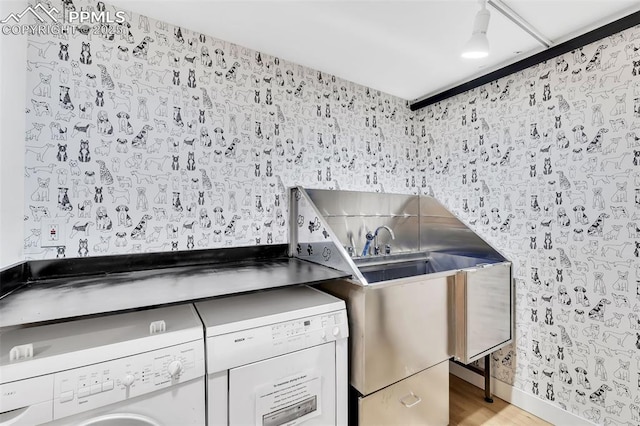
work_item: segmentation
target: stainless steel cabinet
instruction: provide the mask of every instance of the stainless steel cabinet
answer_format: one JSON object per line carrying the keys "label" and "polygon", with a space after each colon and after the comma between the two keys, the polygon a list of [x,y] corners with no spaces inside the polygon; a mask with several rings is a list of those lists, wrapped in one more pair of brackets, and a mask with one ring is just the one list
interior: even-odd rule
{"label": "stainless steel cabinet", "polygon": [[345,300],[349,315],[351,364],[350,369],[350,382],[360,393],[367,395],[382,388],[448,359],[451,355],[448,328],[448,289],[453,278],[444,276],[438,277],[424,275],[419,277],[406,278],[365,286],[350,280],[333,281],[322,285],[323,289]]}
{"label": "stainless steel cabinet", "polygon": [[449,376],[448,361],[445,361],[365,397],[361,397],[358,402],[359,420],[359,425],[366,426],[382,425],[386,426],[393,425],[411,426],[412,425],[443,426],[449,424],[449,394],[448,390]]}
{"label": "stainless steel cabinet", "polygon": [[456,360],[466,364],[496,350],[511,341],[513,324],[512,305],[511,263],[500,263],[461,270],[456,273],[452,307],[453,321],[450,338],[455,342],[454,356]]}

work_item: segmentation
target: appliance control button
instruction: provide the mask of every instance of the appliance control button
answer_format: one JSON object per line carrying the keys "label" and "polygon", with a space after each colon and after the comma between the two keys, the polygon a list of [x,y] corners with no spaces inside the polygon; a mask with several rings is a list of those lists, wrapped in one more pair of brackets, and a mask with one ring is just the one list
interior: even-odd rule
{"label": "appliance control button", "polygon": [[337,326],[335,326],[332,331],[334,337],[335,337],[339,336],[340,332],[340,328]]}
{"label": "appliance control button", "polygon": [[102,384],[100,383],[95,384],[91,385],[90,393],[93,395],[94,394],[100,393],[102,390]]}
{"label": "appliance control button", "polygon": [[108,380],[102,383],[102,390],[104,391],[108,391],[113,389],[114,387],[114,383],[112,380]]}
{"label": "appliance control button", "polygon": [[127,387],[131,386],[134,382],[135,381],[135,377],[133,375],[129,374],[127,374],[122,380],[122,384],[126,387]]}
{"label": "appliance control button", "polygon": [[74,393],[73,390],[69,390],[71,391],[66,391],[61,393],[60,396],[60,402],[62,403],[72,401],[74,397]]}
{"label": "appliance control button", "polygon": [[179,377],[183,370],[183,367],[181,362],[177,360],[173,360],[169,365],[168,368],[168,372],[171,378],[175,379],[179,378]]}
{"label": "appliance control button", "polygon": [[78,389],[78,397],[81,398],[86,397],[90,395],[90,387],[88,386],[84,386]]}

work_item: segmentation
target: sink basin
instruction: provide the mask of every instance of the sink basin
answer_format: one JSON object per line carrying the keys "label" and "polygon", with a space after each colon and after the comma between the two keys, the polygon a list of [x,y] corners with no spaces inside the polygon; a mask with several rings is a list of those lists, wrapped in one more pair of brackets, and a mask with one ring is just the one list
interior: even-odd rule
{"label": "sink basin", "polygon": [[399,263],[422,261],[427,261],[429,258],[429,254],[424,252],[406,252],[402,253],[397,253],[386,255],[370,256],[356,257],[352,258],[355,264],[359,267],[375,265],[385,265]]}
{"label": "sink basin", "polygon": [[424,261],[418,261],[414,262],[401,263],[363,267],[359,268],[362,274],[368,283],[373,283],[392,280],[426,274],[428,271],[428,262]]}
{"label": "sink basin", "polygon": [[406,252],[387,255],[359,257],[353,258],[355,265],[369,284],[385,281],[445,271],[454,271],[469,268],[475,268],[496,263],[495,260],[477,257],[473,257],[434,252]]}
{"label": "sink basin", "polygon": [[353,260],[368,283],[373,283],[392,280],[426,274],[430,272],[428,257],[425,253],[407,253],[403,254],[398,254],[382,256],[376,256],[357,258]]}

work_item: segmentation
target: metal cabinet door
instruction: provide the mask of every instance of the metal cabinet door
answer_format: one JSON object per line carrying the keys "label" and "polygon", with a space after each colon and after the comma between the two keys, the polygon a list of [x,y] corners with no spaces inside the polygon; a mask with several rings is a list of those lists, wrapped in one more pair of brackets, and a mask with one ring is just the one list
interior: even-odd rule
{"label": "metal cabinet door", "polygon": [[388,426],[392,425],[413,426],[443,426],[449,424],[449,364],[447,360],[436,365],[358,400],[358,425],[363,426]]}
{"label": "metal cabinet door", "polygon": [[461,271],[456,274],[454,290],[454,307],[455,359],[464,363],[468,363],[496,350],[510,342],[513,334],[512,301],[512,293],[511,264],[507,262]]}

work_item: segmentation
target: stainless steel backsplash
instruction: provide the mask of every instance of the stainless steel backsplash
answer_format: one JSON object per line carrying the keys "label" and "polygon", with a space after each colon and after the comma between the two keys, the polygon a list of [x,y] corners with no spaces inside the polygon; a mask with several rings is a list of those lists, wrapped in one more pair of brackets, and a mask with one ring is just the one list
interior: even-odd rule
{"label": "stainless steel backsplash", "polygon": [[351,246],[356,255],[362,254],[366,239],[367,232],[372,232],[380,226],[389,226],[394,232],[395,236],[393,240],[388,232],[379,232],[378,242],[380,246],[390,244],[392,253],[417,252],[442,252],[497,261],[505,260],[504,256],[475,233],[434,198],[426,195],[408,195],[312,189],[304,189],[306,193],[326,223],[331,229],[339,242],[345,249]]}

